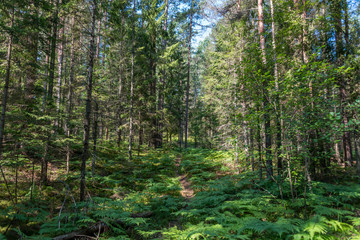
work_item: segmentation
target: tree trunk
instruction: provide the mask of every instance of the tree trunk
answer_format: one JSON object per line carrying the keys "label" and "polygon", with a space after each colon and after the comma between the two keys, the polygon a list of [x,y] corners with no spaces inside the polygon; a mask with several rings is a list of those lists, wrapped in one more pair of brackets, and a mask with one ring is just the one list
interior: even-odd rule
{"label": "tree trunk", "polygon": [[[351,143],[350,132],[347,127],[349,120],[348,116],[348,112],[346,109],[346,105],[348,97],[347,86],[346,78],[340,74],[338,74],[337,79],[339,88],[340,108],[341,115],[343,124],[345,128],[342,139],[343,147],[343,155],[345,163],[351,166],[352,164],[352,154]],[[335,31],[336,53],[336,60],[338,66],[343,66],[344,62],[344,46],[343,41],[342,18],[342,9],[340,1],[336,1],[332,4],[335,24]]]}
{"label": "tree trunk", "polygon": [[95,42],[95,28],[96,20],[97,4],[97,0],[93,0],[92,12],[91,33],[89,56],[88,72],[87,87],[86,85],[87,90],[86,109],[84,123],[84,132],[83,151],[81,159],[82,160],[81,167],[81,172],[80,195],[80,201],[85,201],[85,186],[86,166],[86,162],[89,156],[89,140],[90,136],[91,114],[92,89],[93,79],[93,72],[95,53],[96,49]]}
{"label": "tree trunk", "polygon": [[53,89],[55,73],[55,67],[56,51],[57,37],[58,17],[58,12],[59,0],[56,0],[56,4],[55,9],[53,16],[53,22],[52,31],[51,44],[50,63],[49,69],[48,88],[47,95],[48,101],[52,99],[53,95]]}
{"label": "tree trunk", "polygon": [[188,55],[187,72],[186,94],[186,100],[185,119],[185,130],[184,128],[185,134],[185,146],[183,147],[187,148],[188,144],[188,135],[189,115],[189,95],[190,81],[190,77],[191,57],[191,52],[192,34],[193,14],[193,0],[191,0],[190,16],[189,31],[188,51]]}
{"label": "tree trunk", "polygon": [[[261,121],[258,121],[258,124],[256,136],[257,140],[258,148],[258,157],[259,173],[259,178],[261,181],[263,177],[262,168],[262,149],[261,132],[261,125],[260,127]],[[259,109],[258,110],[259,112]]]}
{"label": "tree trunk", "polygon": [[[63,37],[64,33],[65,25],[64,17],[61,17],[60,22],[60,24],[64,24],[61,28],[59,32],[59,43],[60,41],[58,48],[58,70],[57,91],[56,96],[57,94],[56,104],[56,108],[57,118],[55,122],[55,126],[58,127],[61,125],[60,122],[60,111],[61,95],[61,91],[63,72],[63,68],[64,50],[63,52],[64,46],[64,41]],[[59,3],[61,4],[61,0],[60,1]]]}
{"label": "tree trunk", "polygon": [[[3,92],[2,107],[0,123],[0,158],[2,158],[3,148],[3,143],[5,124],[6,116],[6,112],[8,97],[8,92],[10,79],[11,67],[12,48],[13,42],[13,36],[14,35],[10,34],[8,44],[6,66],[5,82]],[[14,18],[14,9],[12,10],[10,28],[14,27],[13,26]],[[1,163],[0,166],[2,165]]]}
{"label": "tree trunk", "polygon": [[67,116],[65,124],[65,130],[66,136],[68,140],[66,148],[66,170],[69,174],[70,162],[71,153],[70,148],[70,143],[69,143],[71,132],[71,128],[70,123],[72,115],[72,106],[73,88],[72,84],[74,83],[75,59],[75,14],[72,19],[72,25],[71,29],[72,33],[71,43],[70,58],[70,70],[69,77],[68,90],[67,99],[68,101]]}
{"label": "tree trunk", "polygon": [[[46,52],[45,50],[45,80],[43,82],[43,97],[42,108],[42,112],[45,112],[47,97],[47,84],[49,76],[49,64],[50,58],[49,53],[50,49],[48,48]],[[49,48],[50,46],[50,40],[48,38],[47,44]]]}
{"label": "tree trunk", "polygon": [[[158,112],[160,113],[160,117],[158,125],[158,128],[160,145],[161,147],[163,143],[163,132],[164,125],[163,127],[164,118],[164,114],[163,110],[164,106],[164,92],[166,77],[165,66],[163,66],[161,79],[160,80],[160,84],[158,93],[159,97],[158,96],[159,101],[158,106]],[[163,31],[165,32],[167,31],[168,15],[168,0],[165,0],[165,9],[164,16],[165,14],[164,20]],[[165,38],[163,37],[162,43],[163,51],[165,52],[166,50],[167,42]]]}
{"label": "tree trunk", "polygon": [[[133,19],[132,34],[132,40],[131,59],[131,70],[130,89],[130,103],[129,122],[129,151],[128,149],[129,157],[129,161],[133,160],[132,159],[132,153],[133,133],[133,108],[134,88],[134,75],[135,47],[135,19],[136,5],[136,1],[134,0],[133,3],[133,12],[132,12],[134,20]],[[140,130],[139,132],[139,142],[140,140]],[[140,148],[140,141],[139,143],[139,150]]]}
{"label": "tree trunk", "polygon": [[344,18],[345,30],[345,34],[344,39],[345,37],[345,45],[346,43],[345,51],[347,57],[350,52],[350,48],[349,31],[349,22],[348,5],[347,0],[344,0]]}
{"label": "tree trunk", "polygon": [[[13,44],[13,36],[10,32],[7,51],[6,64],[5,82],[3,90],[2,108],[0,122],[0,167],[1,173],[5,183],[11,201],[13,201],[11,193],[2,167],[3,153],[3,143],[5,126],[6,116],[6,112],[8,97],[8,92],[10,79],[11,67],[12,48]],[[14,27],[13,26],[14,20],[14,9],[12,9],[11,15],[11,19],[10,28]]]}
{"label": "tree trunk", "polygon": [[[270,123],[269,104],[267,86],[268,85],[266,81],[264,81],[263,94],[264,100],[264,114],[265,130],[264,128],[265,134],[265,140],[266,162],[266,174],[268,179],[270,179],[273,174],[272,158],[271,153],[271,138],[270,127],[271,127]],[[260,42],[260,46],[262,57],[262,61],[265,68],[266,63],[265,44],[264,28],[263,5],[263,0],[258,0],[258,19],[259,17],[258,23]]]}
{"label": "tree trunk", "polygon": [[[55,9],[53,15],[52,35],[51,40],[51,47],[49,71],[49,75],[47,87],[48,87],[47,94],[47,102],[45,107],[46,111],[45,112],[50,115],[51,105],[53,102],[53,90],[55,75],[56,48],[57,41],[58,21],[58,8],[61,1],[57,0],[55,3]],[[41,185],[47,185],[48,159],[49,149],[51,134],[48,129],[47,136],[41,163]],[[52,125],[50,121],[48,121],[48,125]]]}
{"label": "tree trunk", "polygon": [[92,176],[94,176],[95,172],[96,157],[97,145],[97,141],[98,123],[98,118],[99,106],[97,101],[95,99],[94,104],[95,104],[94,119],[93,136],[93,147],[92,170]]}
{"label": "tree trunk", "polygon": [[254,137],[253,130],[254,129],[250,128],[250,153],[251,163],[251,167],[253,172],[255,171],[255,167],[254,152]]}
{"label": "tree trunk", "polygon": [[359,134],[355,134],[356,132],[355,130],[354,137],[354,144],[356,161],[357,175],[360,176],[360,156],[359,151],[360,153],[359,147],[360,149],[359,140]]}
{"label": "tree trunk", "polygon": [[275,99],[277,111],[276,118],[276,136],[277,164],[277,169],[278,175],[280,175],[283,168],[283,166],[281,154],[281,148],[282,144],[281,133],[282,132],[281,127],[281,120],[282,114],[281,110],[282,108],[280,103],[279,94],[280,94],[279,90],[278,69],[277,57],[276,48],[276,36],[275,38],[276,33],[274,17],[274,9],[273,0],[270,0],[271,15],[272,25],[272,42],[273,52],[274,70],[274,74],[276,93],[276,99]]}
{"label": "tree trunk", "polygon": [[[95,109],[93,115],[93,119],[94,123],[93,128],[93,143],[92,162],[92,176],[96,175],[95,174],[96,161],[97,149],[98,128],[99,103],[95,94],[94,101]],[[101,29],[101,16],[98,21],[97,31],[96,48],[95,56],[96,62],[96,66],[100,65],[99,57],[100,55]],[[95,87],[95,81],[93,84],[94,84]]]}

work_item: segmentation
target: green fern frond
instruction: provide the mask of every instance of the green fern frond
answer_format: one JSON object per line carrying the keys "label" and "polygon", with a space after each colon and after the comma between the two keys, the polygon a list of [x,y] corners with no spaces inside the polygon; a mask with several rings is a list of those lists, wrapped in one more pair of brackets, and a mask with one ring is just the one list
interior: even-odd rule
{"label": "green fern frond", "polygon": [[188,234],[186,239],[198,239],[200,238],[198,237],[203,237],[199,239],[207,239],[206,237],[217,237],[227,235],[227,233],[223,226],[219,224],[213,225],[204,225],[202,222],[201,224],[193,226],[194,229],[196,229],[192,231]]}
{"label": "green fern frond", "polygon": [[309,233],[298,233],[293,235],[292,234],[291,238],[288,239],[297,240],[311,240],[311,237]]}
{"label": "green fern frond", "polygon": [[332,228],[335,232],[349,232],[353,230],[353,226],[352,226],[349,224],[342,222],[340,222],[336,220],[328,220],[327,222]]}
{"label": "green fern frond", "polygon": [[81,224],[79,225],[83,224],[88,225],[86,224],[96,223],[96,222],[95,220],[88,217],[84,218],[83,218],[77,221],[77,224]]}
{"label": "green fern frond", "polygon": [[351,215],[352,213],[352,212],[345,210],[332,208],[321,205],[318,205],[314,206],[314,212],[319,215],[328,216],[338,216]]}
{"label": "green fern frond", "polygon": [[315,234],[320,234],[318,235],[326,234],[327,232],[327,224],[326,226],[327,219],[324,217],[317,215],[315,215],[315,216],[306,222],[303,229],[304,231],[309,233],[310,237],[311,240],[314,239]]}
{"label": "green fern frond", "polygon": [[245,230],[251,230],[255,232],[261,233],[272,228],[272,223],[265,221],[252,217],[248,217],[244,219],[244,223],[242,228],[238,229],[239,232],[243,232]]}
{"label": "green fern frond", "polygon": [[353,226],[358,226],[356,227],[360,226],[360,217],[348,217],[348,220],[349,218]]}

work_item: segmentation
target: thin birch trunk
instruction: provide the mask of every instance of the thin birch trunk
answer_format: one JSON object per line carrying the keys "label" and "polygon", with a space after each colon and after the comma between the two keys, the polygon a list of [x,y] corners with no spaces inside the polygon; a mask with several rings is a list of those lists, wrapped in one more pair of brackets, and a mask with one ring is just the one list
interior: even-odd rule
{"label": "thin birch trunk", "polygon": [[[59,32],[59,43],[60,41],[58,48],[58,71],[57,88],[56,97],[57,95],[56,104],[56,108],[57,118],[55,122],[55,126],[58,127],[61,125],[60,122],[60,113],[61,93],[61,88],[62,84],[63,70],[64,50],[64,42],[63,38],[64,33],[65,25],[64,17],[61,17],[60,22],[60,24],[64,24],[61,28]],[[61,0],[60,1],[59,3],[61,4]]]}

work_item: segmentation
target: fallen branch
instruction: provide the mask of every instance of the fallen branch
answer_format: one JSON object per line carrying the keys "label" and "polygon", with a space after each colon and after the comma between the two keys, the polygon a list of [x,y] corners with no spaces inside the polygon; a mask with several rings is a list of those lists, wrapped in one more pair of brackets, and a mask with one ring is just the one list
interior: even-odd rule
{"label": "fallen branch", "polygon": [[[53,238],[53,240],[69,240],[82,236],[82,237],[87,236],[90,238],[92,238],[96,239],[96,237],[92,237],[97,235],[98,236],[102,233],[107,231],[111,228],[105,223],[103,222],[99,222],[87,228],[82,229]],[[125,229],[128,235],[132,235],[136,234],[134,231],[133,227],[128,225],[122,221],[121,220],[117,220],[113,223],[119,225]],[[130,216],[133,218],[148,218],[152,216],[154,212],[145,212],[143,213],[132,213]],[[135,238],[138,239],[142,239],[139,237]]]}
{"label": "fallen branch", "polygon": [[53,240],[68,240],[76,238],[74,237],[85,236],[90,236],[97,232],[101,232],[99,233],[106,232],[108,229],[108,227],[106,223],[102,222],[99,222],[87,228],[76,231],[66,234],[53,238]]}

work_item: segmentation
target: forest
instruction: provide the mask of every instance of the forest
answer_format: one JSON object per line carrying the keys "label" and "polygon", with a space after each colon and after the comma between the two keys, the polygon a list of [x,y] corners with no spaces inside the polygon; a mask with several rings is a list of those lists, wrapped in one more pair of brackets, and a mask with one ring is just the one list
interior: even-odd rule
{"label": "forest", "polygon": [[357,0],[57,0],[0,0],[0,239],[68,240],[133,239],[166,239],[315,240],[360,239],[360,4]]}

